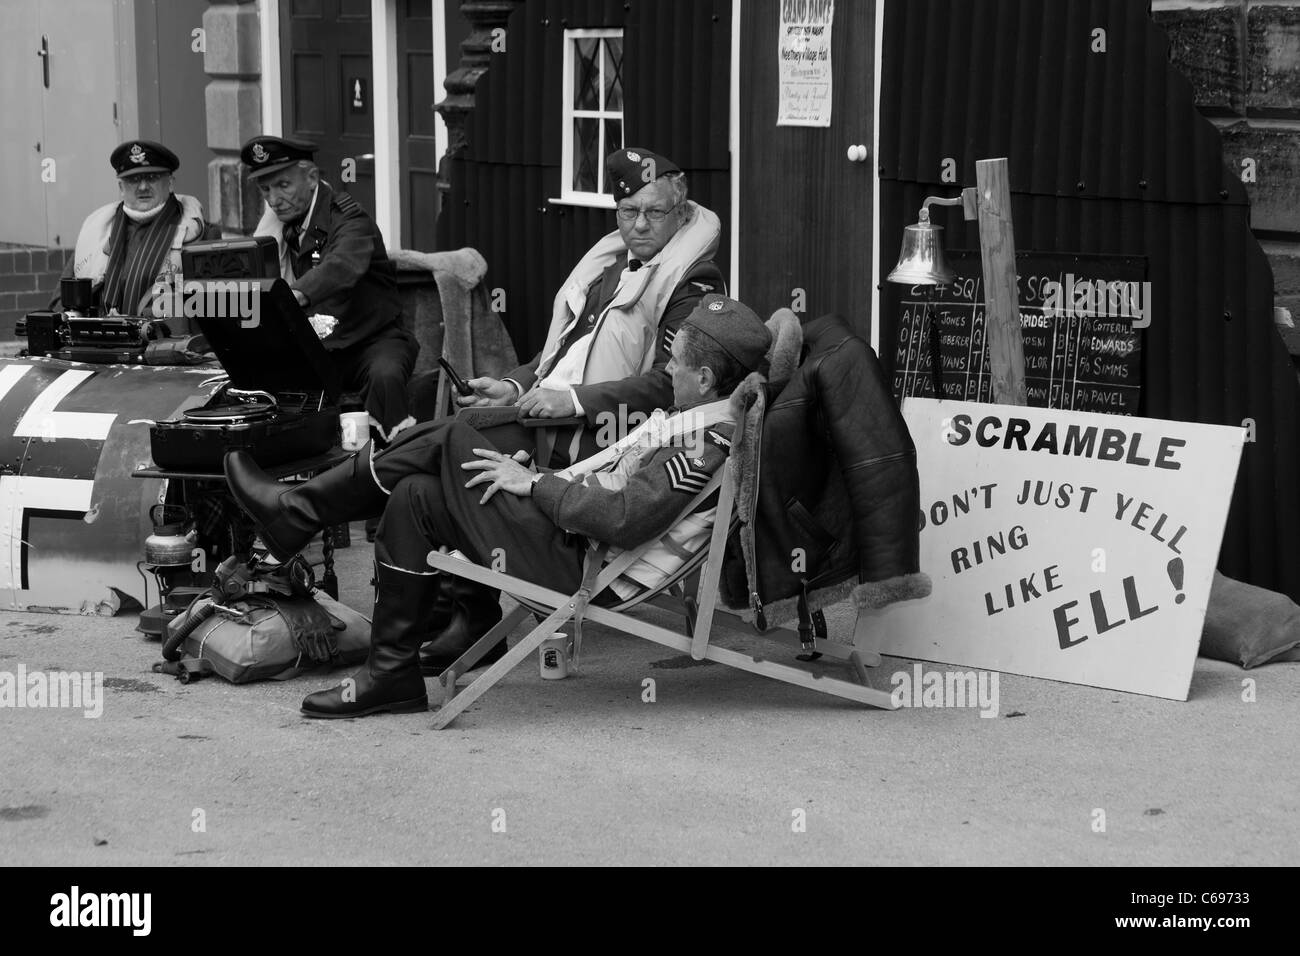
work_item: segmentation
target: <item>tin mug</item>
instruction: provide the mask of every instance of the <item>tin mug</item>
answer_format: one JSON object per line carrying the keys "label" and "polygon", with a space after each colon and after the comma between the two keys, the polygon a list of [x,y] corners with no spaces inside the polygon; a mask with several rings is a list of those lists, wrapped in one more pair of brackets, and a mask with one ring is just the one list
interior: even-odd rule
{"label": "tin mug", "polygon": [[359,412],[347,412],[340,415],[341,441],[341,447],[347,451],[358,451],[365,445],[369,437],[369,416],[365,411]]}
{"label": "tin mug", "polygon": [[539,648],[539,662],[540,676],[544,679],[562,679],[568,677],[572,644],[566,634],[556,633],[553,637],[542,642]]}

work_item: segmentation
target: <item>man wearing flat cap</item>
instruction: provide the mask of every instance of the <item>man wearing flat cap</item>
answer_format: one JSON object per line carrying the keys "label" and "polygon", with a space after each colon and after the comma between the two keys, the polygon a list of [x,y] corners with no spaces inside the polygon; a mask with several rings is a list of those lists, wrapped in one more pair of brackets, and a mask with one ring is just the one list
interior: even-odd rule
{"label": "man wearing flat cap", "polygon": [[[743,303],[710,293],[680,322],[665,370],[672,392],[672,409],[657,412],[618,443],[557,473],[530,470],[490,441],[488,436],[459,420],[445,421],[422,442],[399,442],[379,453],[364,449],[350,460],[292,488],[267,477],[242,450],[227,454],[225,471],[233,495],[261,528],[263,539],[276,556],[287,561],[321,528],[383,509],[375,549],[377,591],[367,665],[338,687],[309,695],[301,706],[306,717],[352,718],[382,711],[419,712],[428,708],[419,648],[449,610],[439,607],[439,578],[427,565],[428,552],[442,548],[457,550],[484,566],[502,558],[511,574],[567,594],[579,589],[588,541],[611,545],[609,556],[654,542],[597,603],[631,598],[662,583],[709,539],[717,501],[708,501],[675,525],[674,516],[700,492],[729,455],[734,421],[728,396],[749,372],[762,368],[771,339],[768,329]],[[499,592],[467,580],[464,585],[482,592],[478,600],[495,603]]]}
{"label": "man wearing flat cap", "polygon": [[175,154],[163,144],[145,140],[131,140],[114,148],[109,161],[117,176],[121,199],[93,211],[84,221],[78,235],[73,257],[65,266],[63,278],[90,278],[95,307],[100,313],[153,317],[155,304],[161,296],[170,299],[173,288],[181,282],[181,246],[208,236],[201,203],[193,196],[173,194],[171,178],[181,163]]}
{"label": "man wearing flat cap", "polygon": [[346,389],[360,390],[377,439],[385,444],[414,422],[408,410],[407,386],[418,351],[417,343],[404,327],[395,270],[388,257],[380,231],[368,213],[351,196],[334,190],[323,180],[313,159],[317,146],[309,141],[260,135],[245,142],[240,155],[268,206],[253,234],[275,237],[280,251],[281,273],[308,314],[331,315],[338,323],[323,340]]}

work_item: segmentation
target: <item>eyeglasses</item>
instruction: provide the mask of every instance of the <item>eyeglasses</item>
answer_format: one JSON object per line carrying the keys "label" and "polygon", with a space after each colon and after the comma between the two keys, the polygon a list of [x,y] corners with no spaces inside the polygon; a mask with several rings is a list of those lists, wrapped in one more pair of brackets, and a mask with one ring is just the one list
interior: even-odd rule
{"label": "eyeglasses", "polygon": [[144,185],[154,186],[169,176],[168,173],[157,172],[155,173],[144,173],[124,178],[122,181],[127,188],[132,188]]}
{"label": "eyeglasses", "polygon": [[671,211],[681,204],[679,202],[665,210],[652,208],[644,209],[638,207],[621,205],[617,207],[617,217],[626,222],[635,222],[640,215],[644,214],[647,220],[652,223],[662,223]]}

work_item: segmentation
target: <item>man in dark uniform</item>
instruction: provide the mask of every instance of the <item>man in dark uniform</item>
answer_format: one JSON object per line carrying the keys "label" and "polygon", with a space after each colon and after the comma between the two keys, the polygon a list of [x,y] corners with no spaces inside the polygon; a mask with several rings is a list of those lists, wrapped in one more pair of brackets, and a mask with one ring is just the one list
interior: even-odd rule
{"label": "man in dark uniform", "polygon": [[[708,502],[674,526],[673,519],[726,460],[734,423],[727,397],[747,373],[761,367],[770,343],[770,332],[746,305],[711,294],[681,324],[666,368],[675,404],[670,414],[658,412],[618,446],[558,473],[533,472],[493,445],[484,434],[457,420],[444,421],[425,443],[400,442],[372,456],[365,448],[350,461],[291,489],[267,477],[244,451],[230,452],[225,471],[234,497],[261,527],[264,541],[282,559],[298,551],[319,527],[345,520],[351,508],[384,504],[376,546],[377,592],[367,666],[335,688],[307,696],[302,711],[310,717],[354,717],[382,711],[410,712],[428,709],[418,649],[432,626],[441,576],[428,570],[427,553],[445,545],[484,565],[503,554],[509,573],[568,594],[580,587],[587,540],[603,542],[619,550],[653,543],[615,586],[618,599],[660,584],[709,538],[716,502]],[[466,581],[496,601],[496,591]]]}
{"label": "man in dark uniform", "polygon": [[313,160],[317,146],[311,142],[261,135],[246,142],[240,153],[268,207],[254,234],[275,236],[279,245],[282,274],[307,312],[336,318],[337,326],[323,339],[345,389],[361,391],[377,439],[385,444],[414,422],[408,411],[407,386],[417,356],[418,344],[404,328],[395,272],[376,224],[356,200],[324,183]]}

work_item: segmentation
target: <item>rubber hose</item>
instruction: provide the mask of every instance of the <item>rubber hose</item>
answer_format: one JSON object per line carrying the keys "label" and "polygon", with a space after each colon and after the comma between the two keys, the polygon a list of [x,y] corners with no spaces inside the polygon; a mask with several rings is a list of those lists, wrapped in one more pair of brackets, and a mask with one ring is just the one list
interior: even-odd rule
{"label": "rubber hose", "polygon": [[187,619],[164,644],[162,648],[162,657],[168,661],[178,661],[181,656],[181,647],[185,638],[191,633],[204,621],[215,613],[215,607],[214,603],[209,603],[194,610]]}

